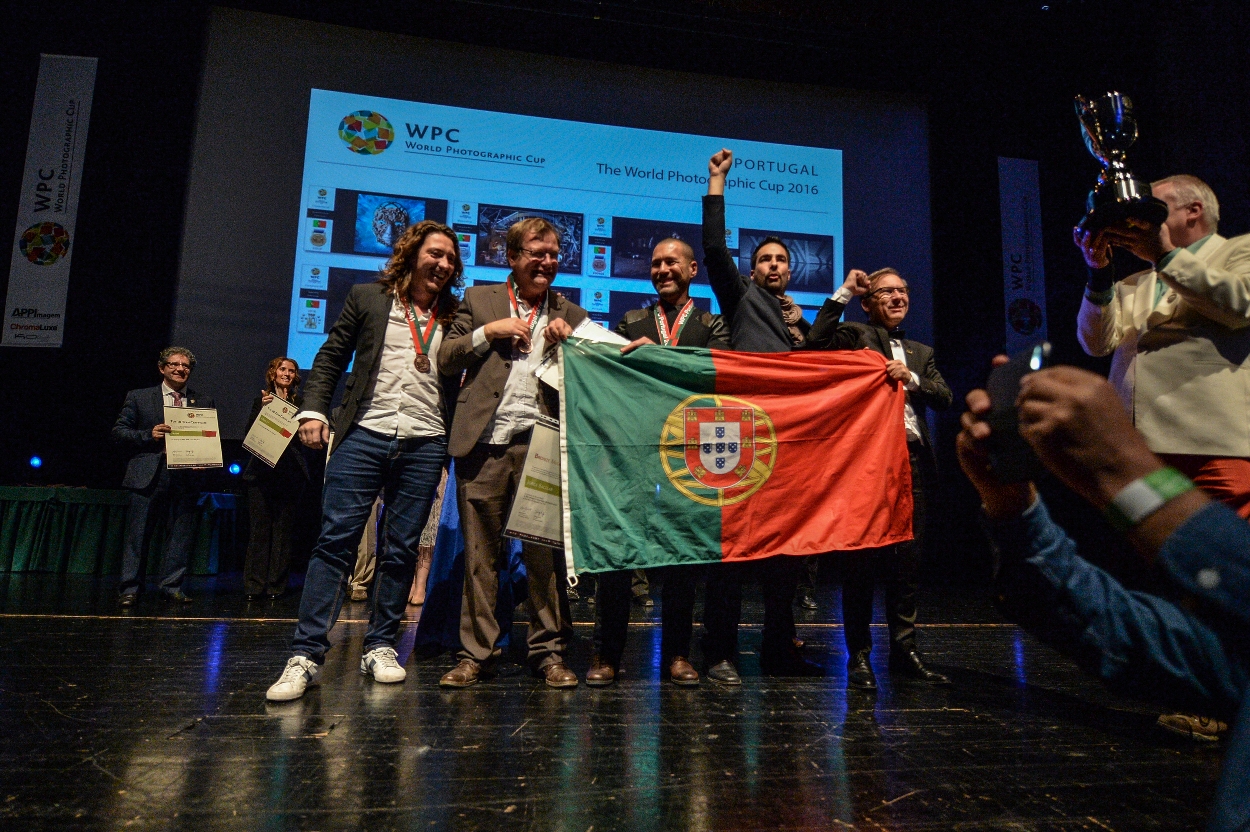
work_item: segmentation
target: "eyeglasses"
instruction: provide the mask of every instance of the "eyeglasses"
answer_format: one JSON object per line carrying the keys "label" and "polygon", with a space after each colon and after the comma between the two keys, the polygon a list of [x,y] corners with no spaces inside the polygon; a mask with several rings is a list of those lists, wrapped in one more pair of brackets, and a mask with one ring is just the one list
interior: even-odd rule
{"label": "eyeglasses", "polygon": [[890,297],[896,294],[904,297],[908,296],[909,292],[907,287],[886,287],[874,291],[870,293],[870,297]]}
{"label": "eyeglasses", "polygon": [[185,369],[191,370],[192,365],[186,363],[180,362],[174,362],[166,362],[164,366],[169,367]]}
{"label": "eyeglasses", "polygon": [[540,252],[529,249],[522,248],[518,250],[532,259],[544,262],[550,260],[558,264],[562,259],[562,255],[558,252],[554,253],[548,252]]}

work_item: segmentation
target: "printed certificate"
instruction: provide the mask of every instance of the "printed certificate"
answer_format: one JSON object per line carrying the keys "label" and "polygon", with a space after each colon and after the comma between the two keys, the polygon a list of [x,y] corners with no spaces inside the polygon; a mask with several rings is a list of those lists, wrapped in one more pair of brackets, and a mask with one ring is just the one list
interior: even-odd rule
{"label": "printed certificate", "polygon": [[504,536],[538,543],[558,549],[563,548],[563,532],[560,463],[560,435],[558,422],[540,416],[534,427],[521,477],[504,532]]}
{"label": "printed certificate", "polygon": [[248,431],[243,443],[244,448],[271,467],[275,466],[298,430],[299,424],[294,417],[299,410],[293,404],[275,396],[269,404],[263,406],[256,420]]}
{"label": "printed certificate", "polygon": [[165,437],[167,466],[170,470],[223,467],[223,460],[218,428],[217,410],[210,408],[178,407],[164,406],[165,423],[173,429]]}

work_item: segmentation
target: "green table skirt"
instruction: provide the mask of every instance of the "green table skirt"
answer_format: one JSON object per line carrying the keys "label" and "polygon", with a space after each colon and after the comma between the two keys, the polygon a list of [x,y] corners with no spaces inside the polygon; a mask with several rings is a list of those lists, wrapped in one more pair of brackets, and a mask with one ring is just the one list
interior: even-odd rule
{"label": "green table skirt", "polygon": [[[128,491],[61,487],[0,487],[0,572],[41,572],[106,575],[119,573],[129,495]],[[196,575],[216,575],[225,555],[227,563],[233,558],[236,527],[235,497],[231,494],[203,494],[197,514],[190,571]],[[156,574],[164,542],[166,521],[163,516],[156,519],[146,558],[146,573]]]}

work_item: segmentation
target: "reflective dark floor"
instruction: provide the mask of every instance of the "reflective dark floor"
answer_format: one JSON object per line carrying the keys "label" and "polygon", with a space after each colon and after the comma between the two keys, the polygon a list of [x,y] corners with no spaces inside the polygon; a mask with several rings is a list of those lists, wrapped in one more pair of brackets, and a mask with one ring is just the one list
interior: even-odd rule
{"label": "reflective dark floor", "polygon": [[[284,664],[298,597],[247,606],[229,581],[192,583],[196,603],[176,609],[145,599],[133,614],[119,614],[111,590],[90,580],[31,575],[0,577],[0,829],[510,830],[795,829],[936,830],[1174,830],[1202,828],[1218,771],[1220,750],[1176,741],[1154,728],[1155,707],[1113,696],[1062,658],[999,620],[976,590],[932,589],[923,598],[921,643],[932,663],[955,679],[950,689],[891,683],[885,668],[885,628],[873,628],[881,690],[873,696],[847,691],[836,588],[819,591],[820,611],[799,614],[807,655],[830,668],[829,678],[811,681],[761,678],[754,655],[762,612],[749,590],[744,619],[741,689],[660,685],[658,609],[635,609],[623,682],[606,689],[549,690],[520,669],[458,693],[437,688],[452,658],[411,659],[412,628],[400,648],[410,674],[404,685],[377,685],[357,672],[367,605],[348,606],[320,681],[301,702],[267,705],[263,693]],[[569,662],[581,675],[589,663],[591,606],[575,604],[578,637]]]}

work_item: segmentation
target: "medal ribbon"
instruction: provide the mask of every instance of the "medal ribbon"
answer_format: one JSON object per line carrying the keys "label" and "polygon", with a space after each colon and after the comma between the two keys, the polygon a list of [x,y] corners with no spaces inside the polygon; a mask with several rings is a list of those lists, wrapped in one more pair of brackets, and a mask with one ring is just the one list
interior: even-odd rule
{"label": "medal ribbon", "polygon": [[694,310],[693,299],[688,299],[687,303],[682,307],[675,319],[672,332],[670,336],[665,316],[661,308],[661,304],[657,303],[654,310],[657,327],[661,340],[661,346],[675,346],[686,323]]}
{"label": "medal ribbon", "polygon": [[410,329],[416,353],[420,355],[427,355],[429,347],[432,343],[434,330],[437,322],[433,307],[430,311],[429,321],[426,326],[423,334],[419,334],[415,323],[417,316],[415,309],[409,301],[403,308],[404,314]]}
{"label": "medal ribbon", "polygon": [[[533,307],[526,321],[530,336],[531,344],[533,341],[533,337],[540,311],[546,306],[546,295],[545,293],[542,303]],[[513,286],[513,280],[510,274],[507,281],[507,289],[512,312],[518,318],[522,317],[520,313],[517,298]]]}

